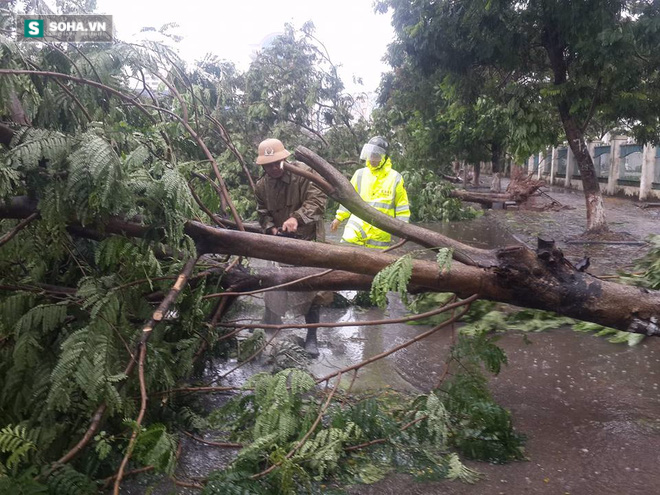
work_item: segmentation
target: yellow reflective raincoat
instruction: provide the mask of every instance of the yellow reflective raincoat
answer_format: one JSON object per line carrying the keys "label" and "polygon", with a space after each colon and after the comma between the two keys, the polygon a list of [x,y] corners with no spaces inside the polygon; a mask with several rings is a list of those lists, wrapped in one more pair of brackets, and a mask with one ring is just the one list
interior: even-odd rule
{"label": "yellow reflective raincoat", "polygon": [[[399,219],[405,222],[409,222],[410,212],[408,199],[401,174],[392,169],[390,158],[382,158],[378,168],[373,167],[371,163],[367,160],[367,167],[357,170],[353,176],[351,182],[362,199],[368,204],[385,214]],[[390,234],[369,224],[350,212],[341,205],[336,214],[336,219],[342,222],[348,218],[348,222],[344,230],[342,241],[353,244],[371,248],[384,249],[390,246],[391,238]]]}

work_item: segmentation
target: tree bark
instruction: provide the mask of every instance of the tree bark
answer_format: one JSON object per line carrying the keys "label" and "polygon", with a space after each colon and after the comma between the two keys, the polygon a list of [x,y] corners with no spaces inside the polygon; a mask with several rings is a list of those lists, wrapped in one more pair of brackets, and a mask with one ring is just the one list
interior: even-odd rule
{"label": "tree bark", "polygon": [[[541,240],[537,252],[519,246],[497,250],[498,267],[486,268],[467,266],[455,261],[448,273],[441,273],[437,264],[430,261],[414,260],[411,284],[435,291],[453,292],[464,298],[476,293],[482,298],[533,308],[547,310],[631,332],[660,335],[658,324],[658,308],[660,304],[660,292],[608,282],[576,270],[563,256],[562,251]],[[197,241],[203,241],[210,251],[222,254],[233,254],[321,268],[333,268],[355,273],[372,276],[396,260],[396,256],[360,248],[339,246],[217,229],[195,222],[188,222],[186,232]],[[314,287],[316,278],[306,282],[307,287]]]}
{"label": "tree bark", "polygon": [[493,176],[490,191],[496,193],[501,193],[501,148],[498,142],[493,142],[491,145],[491,156],[492,170]]}
{"label": "tree bark", "polygon": [[559,104],[559,110],[563,126],[570,146],[580,170],[583,187],[583,191],[585,195],[587,218],[587,233],[598,233],[607,232],[609,229],[607,224],[603,200],[595,170],[594,164],[588,149],[583,133],[570,113],[569,107],[567,102],[563,101]]}
{"label": "tree bark", "polygon": [[[588,150],[582,129],[577,123],[575,116],[571,112],[571,105],[566,96],[561,96],[557,105],[561,121],[570,147],[576,159],[581,175],[585,197],[587,214],[587,233],[600,233],[609,231],[606,219],[602,196],[600,189],[593,162]],[[561,87],[567,83],[568,71],[568,64],[565,54],[565,46],[558,28],[552,24],[548,24],[543,28],[542,40],[550,61],[554,76],[554,86]],[[589,123],[585,122],[584,127]]]}
{"label": "tree bark", "polygon": [[468,191],[456,189],[451,191],[451,196],[458,198],[464,201],[479,203],[491,207],[494,202],[514,201],[518,203],[523,203],[544,184],[540,181],[534,180],[521,176],[511,181],[505,193],[487,193]]}
{"label": "tree bark", "polygon": [[513,201],[512,196],[506,193],[492,193],[476,192],[456,189],[451,191],[450,195],[463,201],[477,203],[484,205],[490,208],[494,202],[498,202]]}

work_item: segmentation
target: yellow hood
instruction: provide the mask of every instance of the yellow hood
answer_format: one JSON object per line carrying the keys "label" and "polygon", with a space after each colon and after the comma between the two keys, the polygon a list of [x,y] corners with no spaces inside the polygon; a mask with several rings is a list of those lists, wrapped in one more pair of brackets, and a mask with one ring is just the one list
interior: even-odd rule
{"label": "yellow hood", "polygon": [[373,166],[373,164],[367,159],[366,164],[369,169],[374,175],[378,175],[387,174],[392,169],[392,165],[391,161],[389,157],[383,157],[377,166]]}

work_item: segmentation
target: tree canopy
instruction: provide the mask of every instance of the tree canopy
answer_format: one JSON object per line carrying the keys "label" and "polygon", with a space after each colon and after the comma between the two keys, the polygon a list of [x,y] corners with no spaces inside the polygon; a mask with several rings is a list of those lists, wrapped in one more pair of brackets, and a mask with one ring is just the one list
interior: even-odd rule
{"label": "tree canopy", "polygon": [[[600,137],[602,127],[625,128],[641,143],[660,141],[658,106],[660,102],[659,58],[656,47],[660,38],[657,2],[643,1],[593,1],[577,2],[542,0],[525,2],[499,1],[425,1],[403,2],[392,0],[380,3],[380,9],[392,9],[397,38],[390,51],[394,72],[384,82],[384,99],[396,104],[396,93],[390,97],[390,90],[399,78],[409,77],[405,69],[412,68],[414,76],[422,80],[417,86],[429,85],[416,98],[421,103],[425,93],[441,99],[428,110],[423,120],[425,129],[438,128],[439,122],[451,121],[452,110],[446,103],[447,95],[459,94],[462,104],[474,105],[484,98],[496,105],[502,144],[521,158],[557,143],[560,133],[569,144],[580,168],[588,205],[588,230],[605,229],[606,223],[592,161],[586,150],[585,137],[591,134]],[[480,128],[469,118],[459,119],[447,128],[459,131],[464,126],[475,132]],[[416,106],[405,103],[396,105],[412,111]],[[464,143],[457,150],[467,151]],[[461,156],[455,149],[453,156]]]}

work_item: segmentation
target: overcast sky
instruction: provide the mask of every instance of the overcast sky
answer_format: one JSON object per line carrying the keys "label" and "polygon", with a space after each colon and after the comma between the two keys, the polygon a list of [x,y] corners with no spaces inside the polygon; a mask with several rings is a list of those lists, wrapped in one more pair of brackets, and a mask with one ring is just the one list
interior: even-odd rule
{"label": "overcast sky", "polygon": [[[169,2],[161,0],[97,0],[97,12],[112,15],[116,33],[119,38],[127,41],[144,26],[159,28],[168,22],[177,22],[181,27],[176,32],[185,38],[179,43],[180,54],[187,61],[201,59],[208,51],[231,61],[244,70],[248,67],[251,56],[265,38],[282,31],[288,21],[298,28],[311,19],[316,28],[316,36],[326,47],[334,64],[342,66],[341,77],[350,92],[374,92],[378,86],[381,73],[388,70],[386,64],[381,61],[393,36],[389,14],[376,14],[373,10],[373,0],[233,0],[229,1],[187,0],[180,2]],[[353,76],[363,78],[364,87],[352,85]]]}

